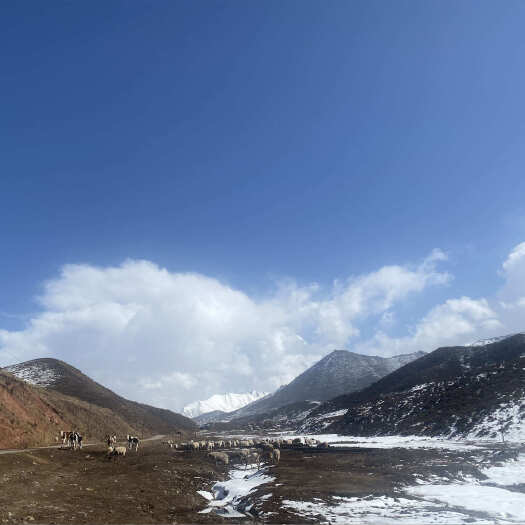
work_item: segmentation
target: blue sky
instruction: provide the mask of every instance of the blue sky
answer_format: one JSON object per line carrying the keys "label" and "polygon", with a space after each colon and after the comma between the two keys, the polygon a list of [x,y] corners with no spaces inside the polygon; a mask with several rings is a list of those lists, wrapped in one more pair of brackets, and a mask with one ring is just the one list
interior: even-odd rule
{"label": "blue sky", "polygon": [[[394,266],[416,272],[435,247],[447,256],[430,271],[450,275],[399,302],[389,329],[392,337],[402,338],[434,308],[452,298],[489,298],[498,296],[510,280],[500,266],[525,238],[524,177],[525,5],[521,2],[359,2],[355,1],[157,2],[13,2],[0,5],[1,70],[0,168],[0,230],[2,265],[0,276],[0,330],[24,334],[31,322],[58,305],[34,298],[50,293],[44,282],[64,279],[64,264],[117,269],[126,260],[144,260],[175,275],[189,271],[213,279],[259,303],[281,296],[283,280],[293,281],[299,290],[317,282],[319,301],[334,296],[331,284]],[[359,321],[359,335],[371,353],[380,318],[391,306]],[[4,352],[21,357],[27,352],[4,341]],[[54,337],[40,348],[53,355],[59,345]],[[332,341],[351,347],[354,339]],[[315,322],[305,333],[319,331]],[[309,357],[321,355],[318,345]],[[249,388],[247,380],[235,388]]]}

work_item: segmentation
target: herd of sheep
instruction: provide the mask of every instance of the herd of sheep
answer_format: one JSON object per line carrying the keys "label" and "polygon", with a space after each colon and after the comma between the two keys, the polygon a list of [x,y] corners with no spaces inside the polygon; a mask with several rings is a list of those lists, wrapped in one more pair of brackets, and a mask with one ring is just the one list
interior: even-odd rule
{"label": "herd of sheep", "polygon": [[[255,439],[240,439],[216,440],[177,442],[170,440],[163,442],[171,448],[183,451],[197,452],[202,451],[207,452],[208,457],[219,463],[227,465],[231,462],[241,463],[245,465],[254,464],[260,465],[264,461],[276,464],[280,461],[281,449],[292,448],[328,448],[327,443],[323,443],[312,438],[305,437],[290,439],[277,438]],[[117,435],[106,436],[108,448],[108,457],[125,456],[128,449],[138,451],[139,438],[127,435],[128,446],[117,446]]]}
{"label": "herd of sheep", "polygon": [[286,448],[309,447],[316,447],[323,448],[327,446],[326,443],[321,443],[314,439],[310,438],[302,438],[288,439],[275,438],[271,439],[248,439],[240,440],[234,439],[228,440],[206,441],[196,441],[192,440],[188,442],[178,443],[171,440],[163,442],[171,448],[193,452],[206,451],[209,457],[217,463],[222,463],[226,465],[233,461],[242,463],[246,466],[249,464],[256,464],[259,466],[262,461],[267,461],[274,464],[279,463],[280,457],[280,449]]}

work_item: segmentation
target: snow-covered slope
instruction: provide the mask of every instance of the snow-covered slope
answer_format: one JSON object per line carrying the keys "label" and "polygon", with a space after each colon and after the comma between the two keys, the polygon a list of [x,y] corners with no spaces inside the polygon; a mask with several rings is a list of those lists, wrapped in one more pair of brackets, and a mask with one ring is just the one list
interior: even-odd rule
{"label": "snow-covered slope", "polygon": [[253,391],[251,392],[238,394],[234,393],[220,394],[214,395],[203,401],[196,401],[184,407],[183,412],[187,417],[193,418],[212,411],[231,412],[268,395],[266,392],[261,392]]}
{"label": "snow-covered slope", "polygon": [[52,385],[61,377],[59,371],[51,364],[45,361],[35,361],[37,360],[13,365],[3,368],[8,372],[12,374],[16,377],[34,385],[46,387]]}

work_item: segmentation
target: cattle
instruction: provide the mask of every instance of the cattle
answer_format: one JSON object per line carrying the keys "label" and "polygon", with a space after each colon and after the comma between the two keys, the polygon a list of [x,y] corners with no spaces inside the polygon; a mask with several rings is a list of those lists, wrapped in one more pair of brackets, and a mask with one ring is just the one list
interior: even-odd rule
{"label": "cattle", "polygon": [[68,432],[67,441],[68,439],[69,446],[71,449],[76,450],[76,448],[82,449],[82,442],[83,438],[81,434],[76,431],[72,431],[74,432]]}
{"label": "cattle", "polygon": [[138,437],[129,435],[127,435],[128,447],[130,450],[134,450],[132,449],[135,448],[135,451],[138,452],[139,442],[140,441]]}
{"label": "cattle", "polygon": [[60,431],[60,439],[62,440],[62,444],[65,445],[71,444],[70,443],[70,439],[71,435],[75,432],[71,431]]}

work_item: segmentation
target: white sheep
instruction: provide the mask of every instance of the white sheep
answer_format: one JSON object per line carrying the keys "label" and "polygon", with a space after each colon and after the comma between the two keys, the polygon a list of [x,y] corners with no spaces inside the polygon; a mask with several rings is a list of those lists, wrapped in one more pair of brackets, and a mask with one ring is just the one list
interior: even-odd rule
{"label": "white sheep", "polygon": [[127,451],[126,447],[122,446],[109,446],[108,449],[108,454],[107,452],[108,457],[125,456]]}
{"label": "white sheep", "polygon": [[215,459],[216,465],[218,462],[222,462],[225,466],[229,464],[229,457],[226,453],[222,452],[211,452],[207,454],[209,455],[208,456],[214,459]]}
{"label": "white sheep", "polygon": [[245,469],[245,471],[249,463],[250,464],[256,463],[259,469],[260,463],[260,455],[256,452],[249,452],[248,454],[244,455]]}

